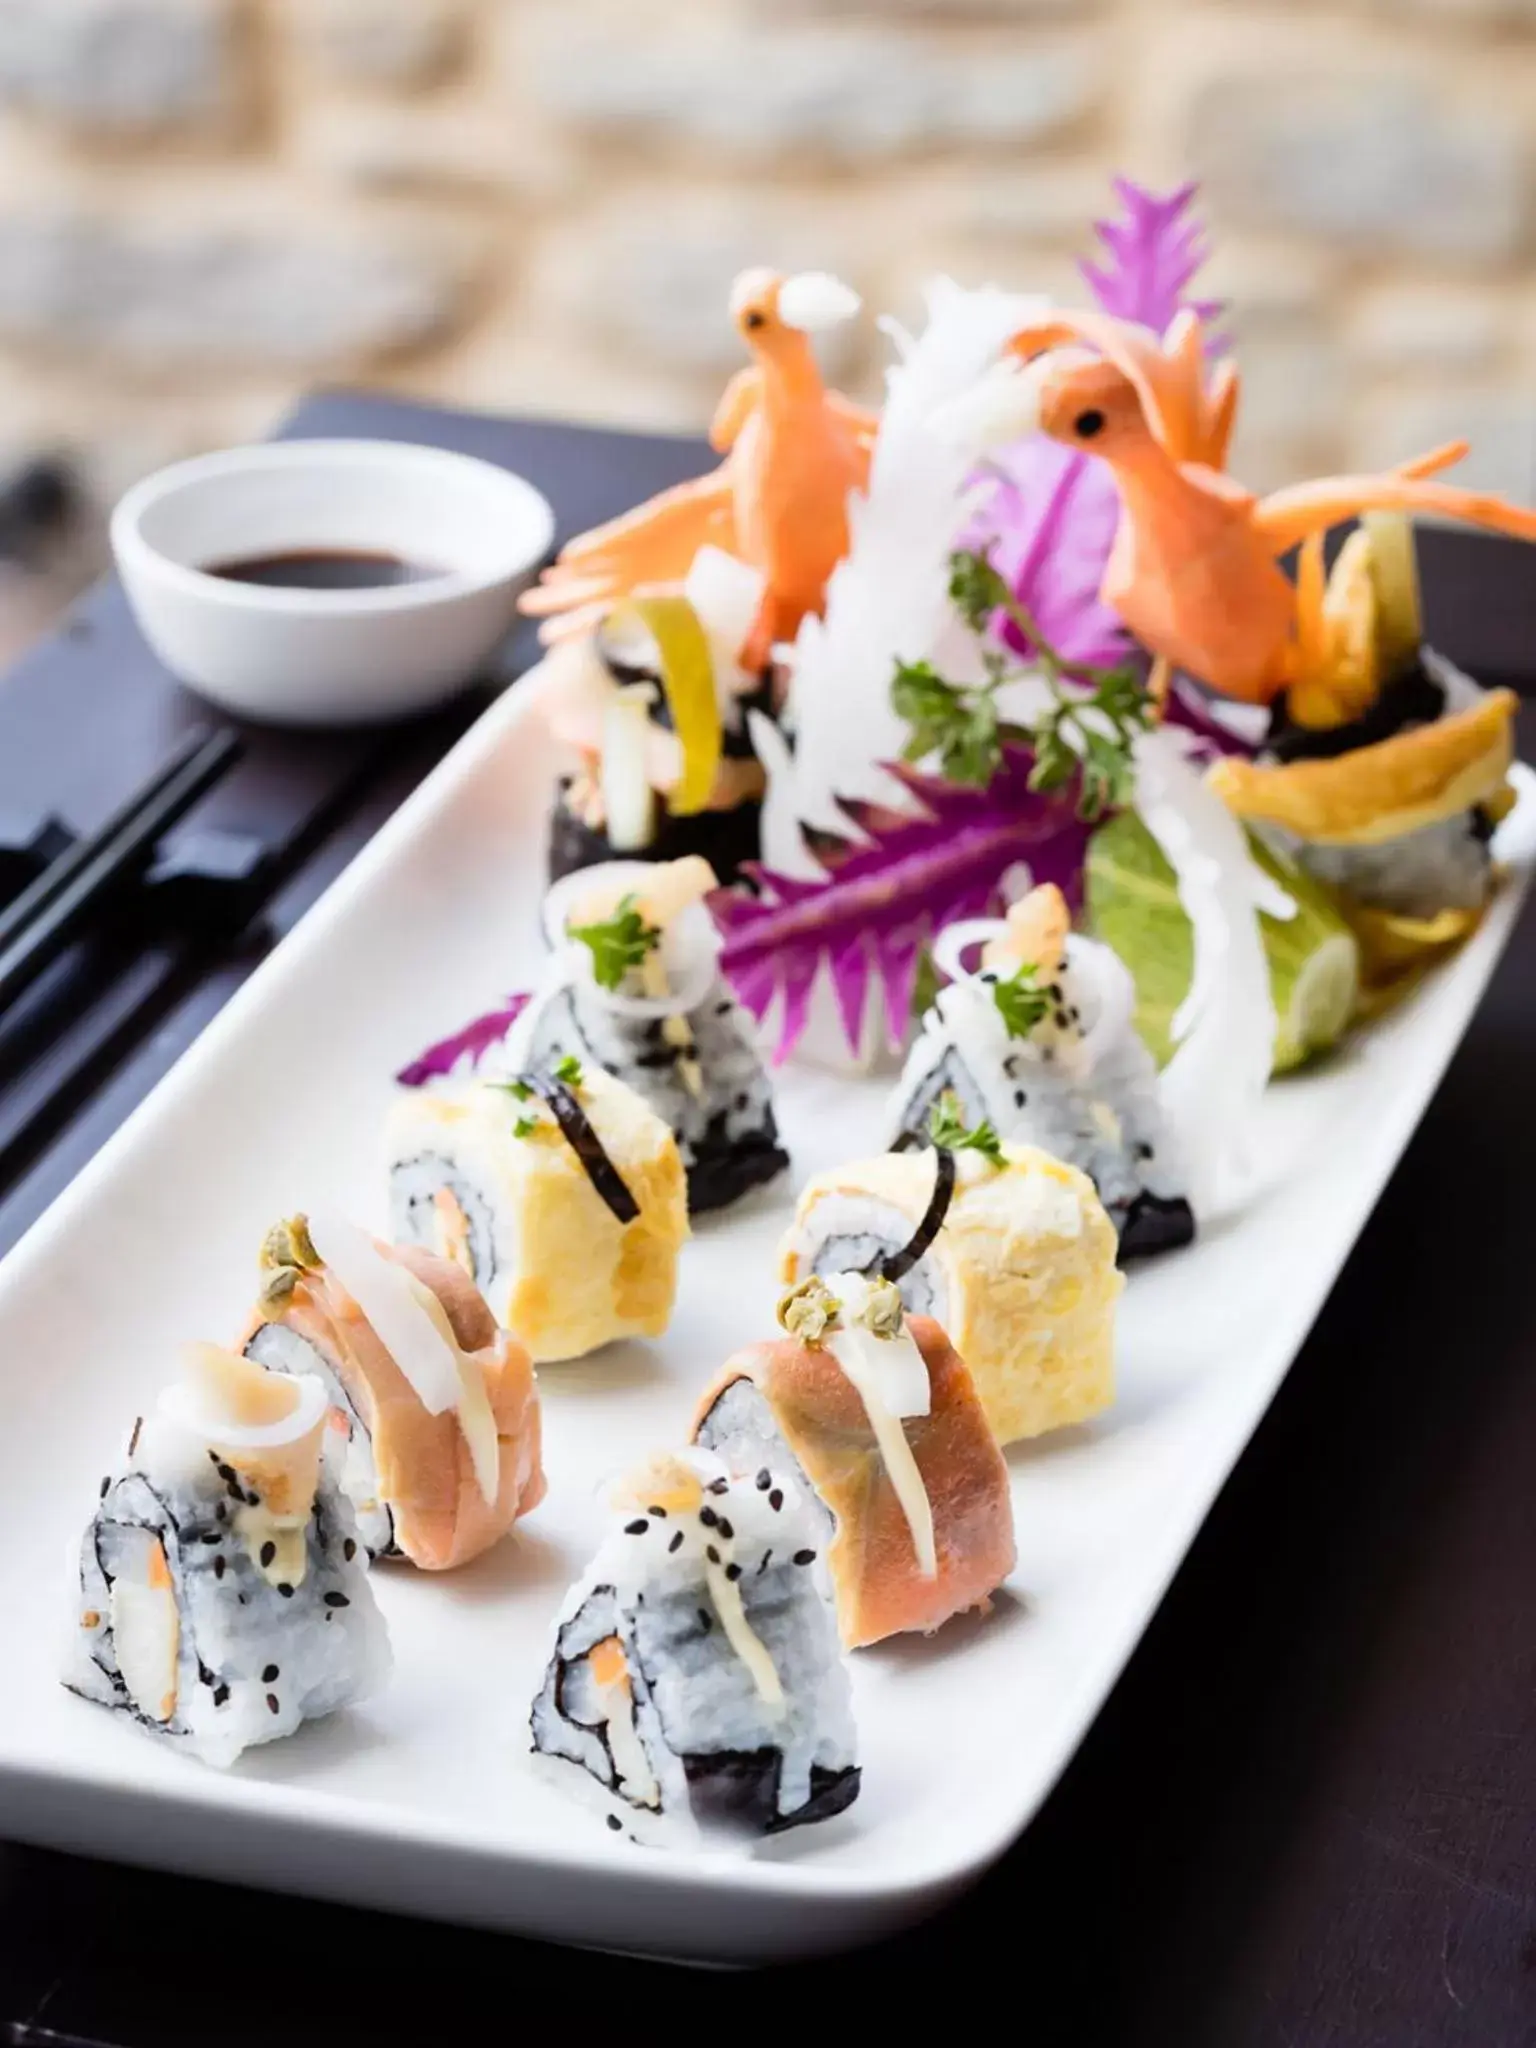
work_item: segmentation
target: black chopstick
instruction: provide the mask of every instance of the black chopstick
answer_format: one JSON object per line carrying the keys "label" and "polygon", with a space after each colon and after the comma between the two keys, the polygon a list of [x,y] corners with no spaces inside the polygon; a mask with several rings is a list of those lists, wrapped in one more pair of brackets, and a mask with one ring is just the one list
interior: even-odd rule
{"label": "black chopstick", "polygon": [[58,859],[0,914],[0,1012],[9,1006],[79,932],[103,898],[148,861],[160,839],[239,758],[243,745],[234,732],[192,733],[172,757],[99,831],[85,838]]}

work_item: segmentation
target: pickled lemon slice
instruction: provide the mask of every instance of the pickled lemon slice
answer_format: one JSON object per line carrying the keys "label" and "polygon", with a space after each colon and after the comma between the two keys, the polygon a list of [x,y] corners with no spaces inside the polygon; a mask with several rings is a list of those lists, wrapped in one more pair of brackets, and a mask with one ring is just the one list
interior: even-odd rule
{"label": "pickled lemon slice", "polygon": [[708,806],[722,755],[723,736],[710,647],[699,617],[687,599],[679,595],[657,594],[632,597],[609,618],[608,627],[622,630],[637,623],[646,630],[656,647],[658,668],[682,756],[682,772],[676,785],[667,795],[667,807],[675,817],[696,814]]}

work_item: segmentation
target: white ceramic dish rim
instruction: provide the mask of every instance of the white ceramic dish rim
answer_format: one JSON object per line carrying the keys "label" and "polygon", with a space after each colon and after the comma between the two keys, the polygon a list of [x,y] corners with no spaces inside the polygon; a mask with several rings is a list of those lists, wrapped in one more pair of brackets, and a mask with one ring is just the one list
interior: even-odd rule
{"label": "white ceramic dish rim", "polygon": [[[277,441],[214,451],[167,466],[129,488],[113,510],[109,532],[113,552],[187,595],[234,611],[341,616],[422,610],[498,588],[521,578],[544,559],[553,542],[557,522],[550,502],[527,478],[483,459],[426,443],[355,439]],[[141,526],[147,513],[177,492],[221,477],[268,471],[312,469],[326,464],[407,474],[432,472],[505,497],[509,510],[507,533],[518,541],[501,564],[474,573],[448,568],[412,583],[347,590],[320,590],[239,583],[174,560],[146,538]],[[295,546],[324,547],[324,536],[295,537]]]}
{"label": "white ceramic dish rim", "polygon": [[[387,1842],[436,1859],[444,1870],[463,1864],[654,1888],[675,1898],[733,1893],[742,1900],[840,1901],[868,1909],[849,1916],[845,1933],[800,1934],[779,1950],[833,1946],[874,1925],[914,1917],[989,1866],[1027,1825],[1076,1748],[1134,1648],[1226,1479],[1265,1412],[1458,1044],[1502,951],[1524,895],[1536,802],[1536,773],[1517,767],[1522,861],[1479,933],[1438,984],[1445,1029],[1359,1149],[1352,1227],[1339,1235],[1327,1266],[1309,1274],[1306,1295],[1275,1355],[1280,1362],[1242,1423],[1180,1490],[1178,1509],[1167,1516],[1164,1555],[1134,1625],[1105,1634],[1081,1674],[1046,1760],[1012,1793],[1008,1758],[999,1761],[992,1813],[972,1831],[963,1854],[937,1857],[920,1871],[828,1867],[815,1861],[730,1864],[656,1853],[617,1873],[610,1841],[576,1827],[569,1842],[526,1848],[497,1828],[435,1823],[417,1808],[360,1803],[322,1789],[188,1770],[185,1788],[141,1790],[108,1767],[39,1768],[24,1756],[0,1757],[0,1788],[12,1788],[0,1811],[13,1833],[88,1849],[92,1837],[31,1816],[64,1784],[88,1790],[113,1804],[109,1846],[129,1855],[123,1820],[169,1808],[188,1821],[222,1810],[249,1823],[250,1875],[259,1882],[262,1858],[275,1855],[273,1883],[300,1885],[280,1852],[293,1830],[330,1848]],[[525,685],[501,700],[456,747],[218,1016],[195,1045],[0,1266],[0,1318],[11,1289],[52,1254],[170,1094],[222,1060],[225,1044],[267,1000],[296,956],[324,945],[327,933],[447,803],[458,785],[535,708],[537,687]],[[445,1896],[444,1917],[508,1926],[530,1917],[498,1911],[494,1898],[460,1882]],[[362,1878],[350,1895],[367,1903],[391,1904],[390,1886]],[[27,1787],[33,1795],[17,1826],[13,1810]],[[312,1888],[331,1894],[343,1888],[316,1874]],[[1305,1198],[1305,1181],[1276,1198]],[[141,1860],[155,1861],[154,1844],[143,1845]]]}

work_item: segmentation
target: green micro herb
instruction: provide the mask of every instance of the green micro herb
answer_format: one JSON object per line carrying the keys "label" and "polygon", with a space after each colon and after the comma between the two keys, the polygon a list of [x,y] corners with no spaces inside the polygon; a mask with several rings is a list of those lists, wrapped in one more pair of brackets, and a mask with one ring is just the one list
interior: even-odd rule
{"label": "green micro herb", "polygon": [[633,895],[625,895],[611,918],[590,925],[570,928],[569,936],[588,947],[592,956],[594,978],[602,988],[617,990],[627,974],[640,965],[660,944],[661,932],[641,916]]}
{"label": "green micro herb", "polygon": [[1135,665],[1128,663],[1102,669],[1059,657],[985,552],[958,551],[951,557],[949,595],[969,630],[980,637],[999,610],[1010,619],[1034,649],[1034,663],[1053,701],[1031,727],[1012,726],[999,717],[996,692],[1019,674],[995,647],[983,651],[984,680],[976,684],[952,685],[926,661],[898,663],[890,690],[893,707],[911,730],[903,757],[914,763],[935,754],[946,780],[984,789],[1001,764],[1006,742],[1030,745],[1035,755],[1029,787],[1045,793],[1080,777],[1078,810],[1091,821],[1129,800],[1133,780],[1132,749],[1136,735],[1150,724],[1150,704]]}
{"label": "green micro herb", "polygon": [[973,1129],[965,1126],[958,1099],[952,1091],[946,1091],[932,1107],[929,1122],[929,1136],[934,1146],[950,1151],[973,1150],[983,1155],[993,1166],[1002,1167],[1005,1162],[998,1133],[990,1122],[984,1120]]}
{"label": "green micro herb", "polygon": [[516,1120],[513,1127],[513,1134],[515,1138],[524,1139],[530,1136],[540,1126],[540,1119],[534,1116],[522,1115]]}
{"label": "green micro herb", "polygon": [[991,986],[993,999],[1010,1037],[1026,1039],[1035,1026],[1045,1018],[1052,1006],[1051,997],[1039,982],[1035,968],[1026,962],[1011,977],[999,980]]}
{"label": "green micro herb", "polygon": [[579,1059],[573,1055],[564,1055],[552,1068],[553,1078],[571,1088],[581,1087],[583,1080],[583,1070]]}

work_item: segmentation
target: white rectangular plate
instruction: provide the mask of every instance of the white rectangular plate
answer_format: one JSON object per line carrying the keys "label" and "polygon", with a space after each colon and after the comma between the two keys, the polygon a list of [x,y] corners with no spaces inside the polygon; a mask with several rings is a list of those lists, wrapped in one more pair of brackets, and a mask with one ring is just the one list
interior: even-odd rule
{"label": "white rectangular plate", "polygon": [[532,976],[552,761],[527,688],[502,700],[396,817],[0,1270],[0,1595],[8,1662],[0,1699],[0,1830],[59,1847],[574,1941],[715,1959],[763,1959],[840,1946],[926,1912],[985,1866],[1026,1825],[1090,1723],[1293,1357],[1467,1025],[1519,908],[1536,807],[1529,779],[1500,846],[1517,868],[1472,944],[1401,1009],[1323,1071],[1269,1091],[1259,1186],[1248,1208],[1132,1278],[1123,1304],[1119,1403],[1102,1420],[1011,1452],[1020,1565],[991,1615],[858,1654],[853,1666],[865,1789],[848,1815],[739,1857],[642,1850],[612,1836],[528,1768],[526,1722],[556,1605],[604,1527],[600,1482],[628,1459],[682,1438],[697,1391],[734,1347],[771,1329],[774,1248],[806,1175],[878,1145],[884,1085],[789,1069],[779,1089],[793,1181],[698,1230],[670,1334],[542,1374],[550,1497],[513,1540],[451,1579],[381,1569],[376,1581],[397,1645],[397,1675],[377,1703],[254,1753],[228,1775],[206,1770],[59,1688],[56,1649],[71,1616],[62,1567],[125,1428],[171,1374],[182,1341],[233,1338],[249,1306],[259,1240],[279,1214],[328,1203],[383,1221],[379,1130],[392,1072],[423,1045]]}

